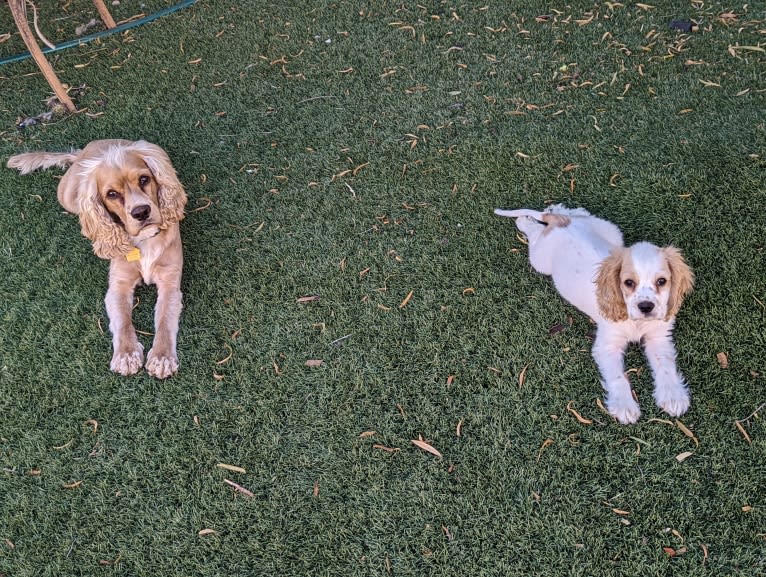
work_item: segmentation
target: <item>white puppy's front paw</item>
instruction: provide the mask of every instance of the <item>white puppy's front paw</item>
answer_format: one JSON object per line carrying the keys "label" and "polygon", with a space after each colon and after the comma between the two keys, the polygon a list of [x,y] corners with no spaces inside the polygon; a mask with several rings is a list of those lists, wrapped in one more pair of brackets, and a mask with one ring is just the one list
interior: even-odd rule
{"label": "white puppy's front paw", "polygon": [[179,365],[177,357],[174,355],[169,355],[165,356],[161,355],[156,355],[153,348],[147,355],[146,370],[149,374],[159,379],[164,379],[173,375],[178,371]]}
{"label": "white puppy's front paw", "polygon": [[639,419],[641,412],[638,403],[631,397],[608,397],[606,404],[608,412],[622,424],[629,424],[636,423]]}
{"label": "white puppy's front paw", "polygon": [[655,390],[654,395],[657,406],[671,416],[676,417],[680,416],[687,412],[690,406],[690,396],[687,389],[681,384],[672,386],[658,386]]}
{"label": "white puppy's front paw", "polygon": [[115,372],[124,376],[132,375],[140,371],[143,365],[143,347],[140,343],[136,343],[137,347],[130,351],[119,351],[115,352],[111,360],[110,369]]}

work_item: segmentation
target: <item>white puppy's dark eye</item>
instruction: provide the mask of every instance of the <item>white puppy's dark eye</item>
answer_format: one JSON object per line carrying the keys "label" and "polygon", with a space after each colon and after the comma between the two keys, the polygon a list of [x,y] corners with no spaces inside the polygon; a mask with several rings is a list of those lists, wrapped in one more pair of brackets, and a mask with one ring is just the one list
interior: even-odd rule
{"label": "white puppy's dark eye", "polygon": [[111,199],[116,199],[119,197],[119,193],[113,190],[109,190],[106,194],[106,198]]}
{"label": "white puppy's dark eye", "polygon": [[666,285],[667,281],[668,280],[663,277],[661,277],[656,280],[656,285],[657,287],[661,287]]}
{"label": "white puppy's dark eye", "polygon": [[635,282],[631,279],[627,279],[624,281],[624,285],[628,288],[634,288],[635,286]]}
{"label": "white puppy's dark eye", "polygon": [[139,186],[143,188],[145,186],[149,183],[150,179],[148,176],[143,175],[139,177]]}

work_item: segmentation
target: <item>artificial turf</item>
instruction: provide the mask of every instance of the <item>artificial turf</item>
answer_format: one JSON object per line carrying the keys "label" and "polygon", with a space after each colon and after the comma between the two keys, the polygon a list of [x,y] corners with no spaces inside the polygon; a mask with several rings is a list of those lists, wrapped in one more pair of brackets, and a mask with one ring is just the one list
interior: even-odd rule
{"label": "artificial turf", "polygon": [[[26,176],[0,171],[0,575],[622,575],[766,575],[766,434],[762,419],[766,365],[763,207],[766,200],[766,10],[760,3],[658,2],[284,2],[200,0],[191,7],[127,32],[49,56],[82,112],[18,129],[19,122],[44,112],[49,89],[31,61],[0,66],[0,159],[27,150],[63,150],[102,138],[146,139],[166,148],[191,199],[182,226],[185,260],[178,375],[165,381],[109,373],[111,346],[103,303],[107,268],[55,201],[56,171]],[[653,407],[649,369],[639,349],[626,358],[643,413],[638,425],[620,426],[596,406],[602,391],[590,353],[593,325],[558,297],[549,280],[533,272],[512,223],[492,216],[493,207],[542,207],[552,201],[583,207],[620,225],[627,240],[680,246],[697,275],[696,289],[682,308],[675,333],[681,369],[691,385],[692,409],[677,422]],[[37,0],[43,30],[52,41],[73,38],[75,26],[95,16],[88,1]],[[0,6],[0,57],[24,51],[7,10]],[[146,287],[133,314],[138,329],[151,332],[154,291]],[[168,0],[112,5],[118,20],[172,5]],[[412,444],[414,439],[438,450],[439,457]]]}

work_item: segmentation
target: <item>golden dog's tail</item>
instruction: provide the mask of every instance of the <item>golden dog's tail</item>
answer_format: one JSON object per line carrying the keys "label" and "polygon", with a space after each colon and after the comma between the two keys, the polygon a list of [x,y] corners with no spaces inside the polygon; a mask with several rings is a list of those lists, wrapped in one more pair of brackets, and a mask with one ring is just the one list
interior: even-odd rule
{"label": "golden dog's tail", "polygon": [[66,168],[76,160],[80,151],[78,150],[73,150],[67,153],[37,152],[24,153],[12,156],[7,160],[7,167],[18,169],[21,174],[27,174],[38,169],[45,169],[57,166],[61,168]]}

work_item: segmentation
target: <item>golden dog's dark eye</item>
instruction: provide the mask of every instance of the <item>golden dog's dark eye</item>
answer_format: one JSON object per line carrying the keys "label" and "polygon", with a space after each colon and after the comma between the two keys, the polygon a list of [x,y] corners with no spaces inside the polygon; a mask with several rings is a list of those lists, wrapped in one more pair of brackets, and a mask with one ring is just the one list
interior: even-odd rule
{"label": "golden dog's dark eye", "polygon": [[111,199],[116,199],[119,197],[119,193],[113,190],[109,190],[106,194],[106,198]]}
{"label": "golden dog's dark eye", "polygon": [[666,285],[667,281],[668,280],[663,277],[661,277],[656,280],[656,286],[661,287]]}
{"label": "golden dog's dark eye", "polygon": [[631,279],[627,279],[624,281],[624,285],[628,288],[634,288],[635,286],[635,282]]}
{"label": "golden dog's dark eye", "polygon": [[148,176],[144,175],[139,177],[139,186],[143,188],[145,186],[149,183],[150,179]]}

